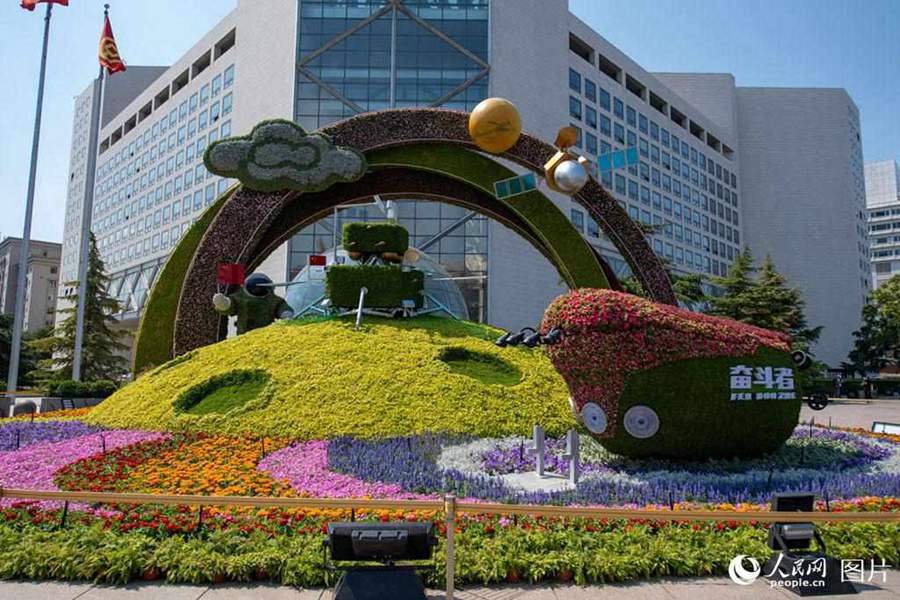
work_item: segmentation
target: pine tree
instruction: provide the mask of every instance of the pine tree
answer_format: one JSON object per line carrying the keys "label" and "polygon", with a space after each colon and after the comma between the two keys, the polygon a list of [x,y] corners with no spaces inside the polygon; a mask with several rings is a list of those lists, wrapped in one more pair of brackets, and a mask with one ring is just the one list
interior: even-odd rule
{"label": "pine tree", "polygon": [[725,317],[749,324],[785,333],[791,336],[793,348],[808,351],[810,344],[819,338],[822,327],[809,328],[804,314],[805,302],[799,289],[790,287],[785,276],[778,272],[771,258],[766,255],[756,277],[752,276],[757,270],[753,265],[753,259],[749,248],[745,247],[735,260],[727,275],[713,280],[719,286],[724,289],[724,294],[710,298],[711,314]]}
{"label": "pine tree", "polygon": [[[696,312],[702,312],[709,300],[702,287],[702,276],[696,272],[683,275],[675,273],[667,269],[668,274],[677,300],[681,306]],[[645,298],[650,298],[638,279],[632,276],[618,280],[625,292]]]}
{"label": "pine tree", "polygon": [[753,278],[753,274],[756,270],[753,266],[753,258],[749,247],[745,247],[743,251],[737,255],[729,270],[725,276],[713,278],[712,282],[724,290],[722,295],[709,297],[709,314],[749,323],[753,322],[757,308],[757,303],[754,297],[756,283]]}
{"label": "pine tree", "polygon": [[817,341],[821,333],[822,327],[810,328],[804,315],[805,303],[799,288],[789,287],[785,276],[778,272],[770,256],[766,255],[760,268],[756,283],[756,289],[754,295],[756,299],[754,325],[789,334],[792,339],[794,349],[808,350],[811,343]]}
{"label": "pine tree", "polygon": [[[120,311],[118,301],[108,294],[109,277],[105,273],[105,267],[96,247],[96,241],[92,232],[89,244],[89,261],[87,279],[87,302],[85,308],[81,369],[81,380],[86,381],[116,378],[125,372],[127,362],[122,355],[129,347],[120,341],[128,332],[112,329],[118,321],[112,315]],[[57,312],[66,316],[52,335],[29,343],[35,350],[52,353],[50,357],[40,361],[33,378],[37,380],[60,379],[70,379],[72,375],[78,303],[82,300],[77,294],[67,297],[73,305]],[[67,286],[77,287],[79,282],[66,282]]]}

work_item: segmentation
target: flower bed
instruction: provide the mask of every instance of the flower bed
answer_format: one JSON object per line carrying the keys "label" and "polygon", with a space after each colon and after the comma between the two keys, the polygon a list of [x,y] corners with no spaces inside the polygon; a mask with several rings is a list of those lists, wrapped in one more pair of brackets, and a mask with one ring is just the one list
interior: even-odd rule
{"label": "flower bed", "polygon": [[[625,459],[611,455],[594,441],[583,438],[584,482],[572,492],[522,494],[501,478],[532,468],[521,438],[469,439],[430,435],[376,441],[348,438],[300,443],[188,433],[165,434],[117,430],[96,432],[73,421],[66,425],[72,437],[58,441],[34,440],[18,451],[0,452],[0,485],[9,487],[183,494],[406,498],[437,498],[446,490],[471,499],[604,504],[669,510],[712,509],[722,511],[722,521],[716,523],[546,518],[462,515],[457,523],[457,581],[486,583],[525,580],[623,581],[661,575],[700,575],[723,572],[736,553],[766,558],[764,524],[728,521],[730,511],[765,510],[769,494],[754,487],[767,465],[777,465],[770,488],[822,490],[814,485],[824,480],[836,490],[839,476],[853,482],[845,499],[819,497],[817,511],[899,511],[900,443],[854,432],[799,428],[783,450],[763,460],[694,463]],[[142,578],[194,583],[264,580],[290,585],[319,586],[326,584],[320,565],[324,528],[327,522],[349,519],[348,511],[263,508],[196,507],[148,505],[70,506],[64,528],[58,503],[7,500],[0,508],[0,578],[87,579],[121,583]],[[900,523],[824,525],[820,528],[832,554],[840,557],[885,559],[891,565],[900,560]],[[357,520],[436,520],[440,536],[446,533],[440,512],[356,511]],[[562,471],[561,441],[549,438],[548,470]],[[438,546],[429,583],[441,585],[445,558]],[[9,424],[31,427],[33,438],[53,424],[33,422]],[[804,466],[796,465],[802,451]]]}
{"label": "flower bed", "polygon": [[98,431],[99,427],[87,425],[78,421],[37,421],[33,423],[25,421],[14,421],[0,425],[0,452],[14,451],[36,443],[50,443],[64,440]]}
{"label": "flower bed", "polygon": [[[145,441],[163,438],[164,434],[152,432],[119,430],[82,435],[66,440],[48,443],[35,443],[16,451],[0,453],[0,487],[19,488],[34,490],[57,490],[54,480],[57,471],[73,462],[117,449]],[[0,499],[0,506],[10,506],[20,502],[10,499]],[[54,507],[60,504],[56,502],[43,502],[42,506]]]}
{"label": "flower bed", "polygon": [[[340,498],[353,497],[411,499],[424,498],[422,495],[404,492],[399,485],[374,482],[368,483],[359,479],[328,470],[328,441],[313,441],[286,447],[269,455],[259,463],[258,469],[267,472],[276,479],[286,481],[299,496]],[[428,498],[438,498],[435,494]]]}
{"label": "flower bed", "polygon": [[[810,491],[830,499],[868,496],[900,497],[900,446],[847,432],[801,427],[778,453],[754,460],[684,461],[624,458],[610,454],[589,436],[582,436],[583,479],[576,489],[568,491],[525,491],[514,487],[503,475],[532,471],[535,460],[524,451],[526,441],[522,438],[483,439],[467,441],[431,436],[372,441],[349,439],[336,440],[329,445],[329,464],[334,470],[372,481],[388,482],[419,493],[433,493],[449,489],[459,494],[488,500],[519,503],[604,505],[667,505],[678,502],[723,503],[766,503],[774,492]],[[547,469],[551,472],[566,473],[567,464],[561,457],[564,447],[563,440],[548,439]]]}

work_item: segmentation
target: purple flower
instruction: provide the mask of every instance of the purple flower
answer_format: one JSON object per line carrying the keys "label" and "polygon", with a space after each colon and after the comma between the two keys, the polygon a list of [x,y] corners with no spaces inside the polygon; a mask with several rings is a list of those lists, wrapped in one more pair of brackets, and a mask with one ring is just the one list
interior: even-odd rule
{"label": "purple flower", "polygon": [[36,443],[50,443],[64,440],[96,432],[98,428],[73,419],[72,421],[37,421],[33,422],[21,421],[15,421],[0,425],[0,452],[14,451]]}

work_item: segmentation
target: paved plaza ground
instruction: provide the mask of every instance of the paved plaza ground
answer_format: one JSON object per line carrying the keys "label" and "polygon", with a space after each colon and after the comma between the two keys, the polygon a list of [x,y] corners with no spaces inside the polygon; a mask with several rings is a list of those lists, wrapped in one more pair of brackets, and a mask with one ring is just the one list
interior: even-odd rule
{"label": "paved plaza ground", "polygon": [[852,427],[860,427],[870,431],[873,421],[887,422],[900,424],[900,398],[894,399],[860,400],[841,398],[832,398],[826,408],[820,411],[814,411],[804,404],[801,411],[801,421],[806,422],[813,418],[816,424]]}
{"label": "paved plaza ground", "polygon": [[[510,585],[485,587],[472,587],[458,591],[455,597],[461,600],[738,600],[744,599],[775,600],[795,599],[799,597],[784,589],[770,588],[767,581],[761,579],[748,586],[739,586],[726,577],[666,579],[638,583],[580,587],[568,585]],[[280,586],[227,584],[208,586],[149,584],[137,584],[124,587],[65,583],[2,582],[0,586],[0,600],[128,600],[132,598],[148,600],[327,600],[332,597],[331,590],[301,590]],[[900,571],[887,572],[886,583],[858,585],[859,600],[900,600]],[[430,590],[428,596],[434,600],[444,599],[444,591]],[[837,596],[818,596],[818,598],[837,598]]]}

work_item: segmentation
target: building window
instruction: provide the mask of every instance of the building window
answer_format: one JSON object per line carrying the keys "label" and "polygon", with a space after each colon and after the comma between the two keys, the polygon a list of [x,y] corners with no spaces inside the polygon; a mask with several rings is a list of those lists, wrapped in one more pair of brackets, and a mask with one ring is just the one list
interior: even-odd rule
{"label": "building window", "polygon": [[599,129],[602,134],[608,137],[612,136],[611,135],[611,120],[606,116],[601,114],[599,117]]}
{"label": "building window", "polygon": [[581,101],[574,97],[570,96],[569,101],[569,112],[571,117],[576,119],[581,120],[582,116],[582,108]]}
{"label": "building window", "polygon": [[223,80],[224,88],[229,88],[233,84],[234,80],[234,66],[233,64],[225,69],[223,76]]}
{"label": "building window", "polygon": [[223,97],[222,104],[222,114],[226,115],[230,113],[232,109],[233,99],[233,94],[229,93]]}
{"label": "building window", "polygon": [[580,210],[572,208],[571,211],[571,218],[572,222],[575,227],[580,233],[584,233],[584,214]]}
{"label": "building window", "polygon": [[598,152],[598,141],[596,136],[590,133],[586,133],[586,151],[591,154],[596,155]]}
{"label": "building window", "polygon": [[574,91],[580,94],[581,92],[581,76],[576,70],[569,68],[569,88]]}
{"label": "building window", "polygon": [[596,84],[592,81],[588,79],[584,79],[584,94],[587,99],[592,102],[596,102]]}
{"label": "building window", "polygon": [[599,104],[602,108],[608,112],[611,110],[610,99],[610,95],[607,91],[602,88],[599,88]]}
{"label": "building window", "polygon": [[596,109],[590,106],[585,106],[585,121],[587,125],[593,128],[597,128],[597,114]]}
{"label": "building window", "polygon": [[222,80],[221,75],[216,75],[212,81],[212,85],[211,89],[212,97],[216,97],[220,92],[222,88]]}

